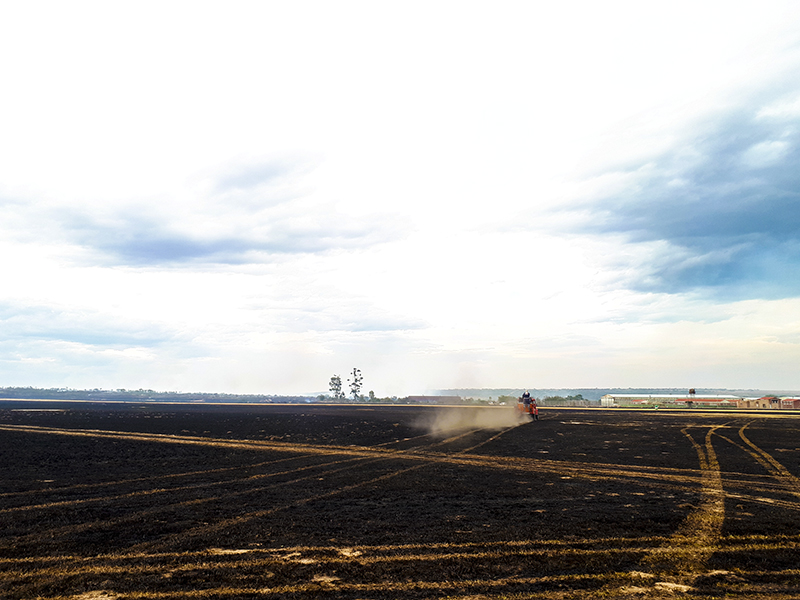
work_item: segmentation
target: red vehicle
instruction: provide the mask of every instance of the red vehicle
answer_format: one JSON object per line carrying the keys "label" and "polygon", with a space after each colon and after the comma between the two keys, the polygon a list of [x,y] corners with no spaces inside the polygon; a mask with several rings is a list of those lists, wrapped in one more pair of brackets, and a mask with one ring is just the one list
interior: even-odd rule
{"label": "red vehicle", "polygon": [[539,415],[537,403],[535,398],[528,396],[523,395],[522,397],[518,398],[518,411],[529,414],[533,420],[539,420]]}

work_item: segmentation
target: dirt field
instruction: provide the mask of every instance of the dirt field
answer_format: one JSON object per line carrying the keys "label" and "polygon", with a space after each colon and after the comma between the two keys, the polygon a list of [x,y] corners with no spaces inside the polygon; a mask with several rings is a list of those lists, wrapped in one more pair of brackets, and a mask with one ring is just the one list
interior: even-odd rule
{"label": "dirt field", "polygon": [[576,598],[731,597],[800,598],[800,415],[787,412],[733,413],[543,409],[540,421],[516,423],[506,409],[292,405],[288,406],[207,406],[0,403],[0,598],[17,599],[347,598],[352,599],[405,598]]}

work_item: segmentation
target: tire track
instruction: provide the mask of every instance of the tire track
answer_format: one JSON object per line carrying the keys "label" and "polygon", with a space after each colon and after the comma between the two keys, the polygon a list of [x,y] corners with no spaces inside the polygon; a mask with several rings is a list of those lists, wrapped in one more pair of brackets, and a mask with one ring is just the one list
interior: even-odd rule
{"label": "tire track", "polygon": [[[222,519],[212,524],[202,526],[189,529],[177,534],[172,534],[169,538],[132,546],[130,550],[136,552],[149,550],[157,552],[174,545],[204,536],[213,535],[231,527],[240,526],[255,519],[266,517],[285,510],[305,505],[311,502],[331,498],[365,486],[382,482],[394,477],[422,468],[427,465],[420,464],[353,484],[340,487],[328,492],[308,496],[274,507],[250,512],[234,517]],[[375,459],[376,462],[385,459]]]}
{"label": "tire track", "polygon": [[235,466],[167,474],[116,480],[89,484],[76,484],[58,487],[52,487],[13,492],[0,493],[0,498],[10,498],[22,496],[33,495],[62,494],[66,492],[79,491],[157,481],[190,477],[202,476],[241,470],[260,468],[267,465],[275,465],[279,463],[306,458],[312,455],[302,454],[296,456]]}
{"label": "tire track", "polygon": [[[330,491],[301,498],[288,503],[222,520],[215,523],[195,528],[170,536],[169,540],[163,540],[132,547],[131,550],[138,551],[144,549],[152,549],[157,551],[167,544],[181,543],[202,536],[213,535],[231,527],[240,526],[252,520],[267,517],[286,510],[302,506],[312,502],[332,498],[363,487],[384,482],[388,480],[429,466],[429,462],[414,465],[366,480],[334,489]],[[437,447],[453,443],[480,430],[472,429],[455,435],[440,441],[429,444],[425,448]],[[375,464],[396,459],[398,454],[402,457],[415,454],[416,450],[412,449],[399,452],[395,452],[389,457],[374,458],[366,464]]]}
{"label": "tire track", "polygon": [[520,425],[514,425],[507,428],[492,436],[486,440],[468,448],[463,450],[462,453],[466,454],[474,450],[499,438],[506,433],[516,428]]}
{"label": "tire track", "polygon": [[252,441],[245,442],[187,436],[120,433],[102,430],[76,430],[32,427],[0,426],[0,430],[26,431],[30,433],[103,438],[108,439],[132,439],[138,441],[175,444],[200,445],[223,448],[246,448],[252,450],[264,450],[293,453],[292,459],[320,454],[326,456],[350,456],[354,458],[399,458],[430,462],[514,471],[545,473],[594,480],[606,480],[635,479],[639,483],[647,481],[656,486],[682,486],[703,483],[703,470],[698,471],[641,465],[623,465],[608,463],[587,463],[559,460],[522,457],[497,457],[468,453],[473,449],[503,434],[506,430],[472,447],[450,454],[430,451],[435,448],[458,440],[479,430],[469,430],[443,440],[405,450],[376,449],[371,447],[349,446],[314,446],[306,444],[298,444]]}
{"label": "tire track", "polygon": [[[700,506],[687,517],[682,525],[670,539],[669,544],[649,554],[644,564],[655,571],[691,584],[705,571],[709,557],[713,554],[734,551],[730,546],[722,547],[720,543],[722,526],[725,518],[725,498],[747,499],[796,510],[800,507],[797,503],[783,502],[779,500],[748,495],[726,493],[723,487],[723,475],[713,445],[713,437],[718,437],[741,449],[767,470],[769,474],[778,480],[781,488],[788,489],[796,496],[800,490],[800,481],[771,456],[748,439],[744,432],[753,420],[742,426],[738,432],[741,439],[748,447],[743,447],[717,431],[729,427],[730,423],[709,427],[705,435],[703,445],[697,442],[687,428],[680,430],[690,442],[697,453],[702,474]],[[766,489],[774,493],[777,487],[772,486]],[[728,481],[730,485],[735,485],[735,481]],[[780,549],[787,548],[784,543]]]}
{"label": "tire track", "polygon": [[[326,463],[317,463],[275,473],[264,473],[235,478],[166,488],[162,487],[151,489],[147,489],[115,495],[57,501],[41,504],[30,504],[0,509],[0,515],[58,508],[83,506],[102,502],[107,503],[119,500],[131,499],[140,497],[208,489],[216,487],[229,486],[246,482],[250,482],[277,476],[300,472],[318,467],[323,467],[333,464],[338,464],[339,461],[330,461]],[[308,455],[299,456],[275,461],[269,461],[237,467],[200,471],[192,473],[210,474],[262,467],[266,465],[274,466],[279,463],[298,459]],[[118,485],[124,485],[137,480],[121,481],[91,485],[91,487]],[[60,488],[56,490],[46,490],[47,494],[53,493],[61,494],[65,488]],[[183,477],[189,474],[175,474],[167,477]],[[149,480],[161,481],[165,477],[157,477]]]}
{"label": "tire track", "polygon": [[[252,441],[244,442],[207,438],[153,434],[132,434],[100,430],[77,430],[44,428],[24,426],[0,426],[0,430],[6,429],[41,434],[87,436],[108,439],[132,439],[138,441],[175,444],[201,445],[213,447],[288,452],[296,455],[286,460],[295,460],[321,454],[325,456],[350,456],[356,458],[399,458],[463,466],[526,472],[532,471],[591,480],[615,480],[632,479],[643,485],[672,489],[690,485],[703,484],[705,475],[702,469],[698,471],[641,465],[621,465],[609,463],[587,463],[559,460],[522,457],[496,457],[468,453],[472,450],[507,432],[503,431],[476,445],[453,454],[432,452],[431,449],[456,441],[479,430],[470,430],[443,440],[405,450],[376,449],[371,447],[329,446]],[[761,485],[760,490],[769,491],[769,486]]]}
{"label": "tire track", "polygon": [[796,496],[800,497],[800,480],[790,472],[770,454],[755,444],[745,435],[745,430],[755,421],[750,421],[741,427],[738,432],[739,436],[752,451],[751,456],[766,468],[768,472],[781,482],[782,484]]}
{"label": "tire track", "polygon": [[693,438],[688,427],[680,430],[696,450],[702,475],[701,484],[701,498],[698,508],[687,517],[682,525],[670,538],[669,543],[651,553],[644,562],[647,567],[660,574],[679,578],[692,582],[697,574],[705,571],[708,559],[717,549],[725,514],[724,493],[720,468],[712,441],[715,431],[728,425],[724,424],[711,427],[707,431],[702,446]]}
{"label": "tire track", "polygon": [[[41,538],[50,539],[73,535],[96,529],[107,529],[140,521],[144,518],[169,513],[179,508],[196,507],[202,504],[239,497],[304,482],[316,477],[313,474],[268,486],[259,486],[242,491],[166,504],[138,511],[116,518],[69,525],[15,537],[11,540],[0,540],[0,548],[8,548],[9,544],[20,545],[34,543]],[[149,442],[199,444],[217,447],[246,447],[272,450],[276,449],[276,443],[246,443],[181,436],[123,433],[93,430],[64,430],[26,426],[0,426],[0,430],[5,429],[32,433],[96,437],[107,439],[124,439]],[[412,456],[424,447],[420,447],[400,452],[366,452],[364,448],[340,447],[333,449],[327,447],[322,450],[323,455],[340,454],[344,451],[349,458],[299,467],[291,470],[243,478],[237,481],[249,481],[294,474],[308,470],[323,470],[326,476],[403,456]],[[168,489],[142,490],[126,494],[91,498],[4,509],[0,514],[54,509],[173,493],[179,491],[204,490],[231,484],[231,480],[220,482],[210,482]],[[360,486],[381,481],[384,477],[379,477],[354,486],[346,487],[285,505],[282,509],[335,495]],[[477,431],[470,430],[430,444],[423,448],[435,448],[452,443]],[[296,445],[277,444],[277,450],[296,452]],[[331,470],[329,466],[350,463],[347,467]],[[244,518],[240,516],[225,523],[242,522]],[[291,457],[293,461],[301,456],[313,456],[314,453]],[[390,475],[395,476],[413,469],[407,469]],[[269,513],[253,513],[254,518]],[[427,465],[421,464],[414,467],[420,468]]]}
{"label": "tire track", "polygon": [[[5,549],[20,545],[34,543],[44,538],[51,543],[54,538],[68,536],[89,531],[95,529],[107,529],[121,525],[139,522],[146,517],[151,517],[170,512],[179,508],[195,507],[201,504],[223,500],[229,500],[236,497],[304,482],[317,477],[316,472],[305,476],[267,486],[261,486],[238,492],[234,492],[222,495],[186,500],[179,502],[161,505],[131,513],[112,519],[99,520],[47,529],[40,532],[0,540],[0,549]],[[343,460],[307,466],[267,475],[264,477],[275,477],[285,475],[292,475],[299,472],[339,464],[351,463],[360,461],[363,465],[368,459],[356,457]],[[354,468],[353,464],[338,469],[323,471],[326,475]]]}

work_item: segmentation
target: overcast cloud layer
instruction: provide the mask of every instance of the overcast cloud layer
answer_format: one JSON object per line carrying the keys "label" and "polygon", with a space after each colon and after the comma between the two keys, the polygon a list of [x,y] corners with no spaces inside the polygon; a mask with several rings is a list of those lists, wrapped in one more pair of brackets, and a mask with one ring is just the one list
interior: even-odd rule
{"label": "overcast cloud layer", "polygon": [[568,3],[554,7],[528,3],[238,3],[232,6],[172,2],[122,7],[99,3],[21,5],[0,9],[0,267],[0,385],[136,388],[293,394],[325,391],[330,376],[361,368],[367,388],[382,397],[457,387],[707,387],[800,389],[800,76],[800,7],[795,3]]}
{"label": "overcast cloud layer", "polygon": [[[601,175],[616,179],[618,186],[583,205],[590,218],[577,230],[595,234],[623,234],[630,244],[659,243],[657,255],[649,257],[648,273],[637,269],[636,277],[626,283],[634,290],[673,293],[697,290],[730,298],[784,298],[798,296],[800,280],[796,277],[800,263],[800,111],[796,94],[784,97],[772,98],[766,106],[760,97],[694,124],[692,133],[661,154]],[[799,73],[793,72],[790,79],[797,81]]]}

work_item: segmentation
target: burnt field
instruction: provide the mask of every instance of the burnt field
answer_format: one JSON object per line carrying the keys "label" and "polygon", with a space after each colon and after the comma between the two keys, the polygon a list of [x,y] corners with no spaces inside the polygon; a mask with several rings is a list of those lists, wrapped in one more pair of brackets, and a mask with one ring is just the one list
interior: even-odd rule
{"label": "burnt field", "polygon": [[298,405],[281,406],[119,405],[8,402],[0,406],[0,597],[53,599],[314,598],[603,598],[688,597],[797,598],[800,594],[800,416],[787,412],[733,413],[542,409],[540,422],[517,422],[508,409]]}

